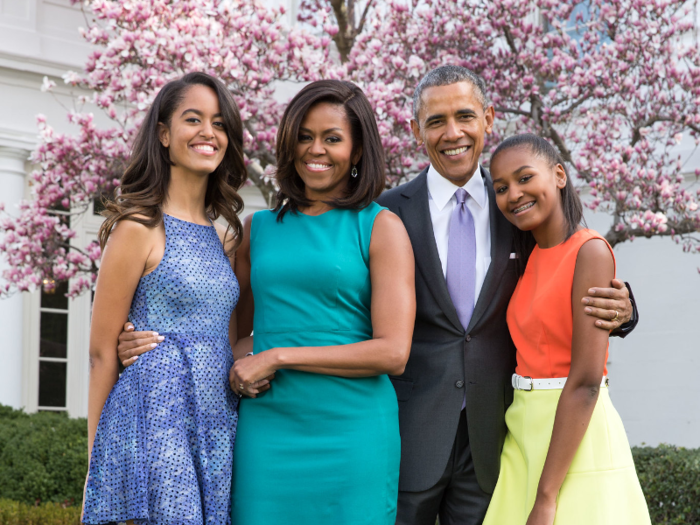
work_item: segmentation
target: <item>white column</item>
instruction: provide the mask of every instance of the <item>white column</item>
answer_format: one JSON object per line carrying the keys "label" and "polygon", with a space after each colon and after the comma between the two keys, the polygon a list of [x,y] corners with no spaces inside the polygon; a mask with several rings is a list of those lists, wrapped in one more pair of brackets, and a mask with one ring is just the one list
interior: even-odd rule
{"label": "white column", "polygon": [[[0,299],[0,331],[2,335],[0,345],[0,403],[17,408],[22,407],[23,351],[23,294],[15,294],[7,299]],[[13,215],[18,215],[17,205],[24,195],[25,179],[26,174],[25,163],[29,155],[29,151],[19,148],[0,146],[0,202],[4,202],[6,211]],[[0,272],[8,267],[7,260],[0,253]]]}

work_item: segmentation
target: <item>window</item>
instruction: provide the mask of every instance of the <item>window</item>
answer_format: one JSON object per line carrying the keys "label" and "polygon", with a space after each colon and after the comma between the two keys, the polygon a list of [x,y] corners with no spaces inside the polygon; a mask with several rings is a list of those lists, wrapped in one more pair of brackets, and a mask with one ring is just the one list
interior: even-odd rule
{"label": "window", "polygon": [[[590,1],[584,1],[574,7],[565,26],[564,31],[576,41],[580,43],[586,33],[590,31],[591,27],[597,24],[600,15],[599,10],[592,8]],[[603,29],[599,35],[598,46],[611,41],[609,36]],[[544,24],[545,31],[552,31],[551,27],[545,19]],[[605,28],[605,22],[601,25]]]}
{"label": "window", "polygon": [[67,282],[55,283],[54,288],[48,291],[46,286],[42,287],[40,311],[39,364],[38,393],[38,410],[66,411],[66,393],[68,356],[67,352],[68,334],[68,299],[65,295],[68,289]]}

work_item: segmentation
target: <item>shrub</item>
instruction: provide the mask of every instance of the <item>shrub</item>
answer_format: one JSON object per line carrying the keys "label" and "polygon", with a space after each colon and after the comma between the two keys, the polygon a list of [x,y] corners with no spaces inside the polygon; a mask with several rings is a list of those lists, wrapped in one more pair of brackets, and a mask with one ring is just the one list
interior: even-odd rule
{"label": "shrub", "polygon": [[[64,414],[43,412],[31,415],[0,405],[0,525],[72,525],[78,523],[84,482],[87,469],[87,427],[85,419],[70,419]],[[632,450],[640,482],[646,498],[654,525],[700,525],[700,449],[687,449],[666,445],[658,447],[636,447]],[[38,502],[46,502],[39,506],[31,506]]]}
{"label": "shrub", "polygon": [[659,447],[634,447],[633,453],[640,482],[645,495],[651,516],[651,520],[654,525],[700,524],[700,449],[688,449],[661,444]]}
{"label": "shrub", "polygon": [[82,500],[83,487],[87,470],[87,425],[85,419],[69,419],[66,414],[43,412],[29,415],[23,412],[0,405],[0,497],[32,505],[38,501],[43,502],[71,503],[79,506]]}
{"label": "shrub", "polygon": [[0,523],[3,525],[79,525],[80,515],[80,507],[68,507],[64,508],[60,505],[55,503],[48,503],[38,506],[31,506],[26,504],[3,499],[0,499]]}

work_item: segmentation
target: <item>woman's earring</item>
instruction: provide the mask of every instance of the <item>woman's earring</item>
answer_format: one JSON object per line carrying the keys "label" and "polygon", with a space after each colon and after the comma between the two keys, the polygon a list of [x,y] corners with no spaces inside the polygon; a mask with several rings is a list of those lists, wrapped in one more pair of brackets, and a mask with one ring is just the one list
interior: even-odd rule
{"label": "woman's earring", "polygon": [[358,176],[358,172],[356,166],[353,166],[351,171],[351,175],[354,179],[355,178]]}

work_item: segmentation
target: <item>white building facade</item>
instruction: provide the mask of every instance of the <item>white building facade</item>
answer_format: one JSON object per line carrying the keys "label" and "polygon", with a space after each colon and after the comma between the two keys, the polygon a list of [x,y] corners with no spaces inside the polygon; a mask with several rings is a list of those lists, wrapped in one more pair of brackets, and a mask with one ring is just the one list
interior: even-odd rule
{"label": "white building facade", "polygon": [[[667,443],[693,447],[700,447],[700,383],[696,379],[700,358],[700,273],[700,257],[683,253],[670,239],[642,239],[616,247],[618,275],[632,284],[641,314],[641,321],[636,331],[625,340],[612,340],[610,355],[611,394],[633,445]],[[17,203],[31,195],[27,176],[32,168],[28,158],[37,141],[36,114],[45,114],[49,123],[60,132],[71,132],[63,105],[70,105],[73,95],[60,78],[67,70],[80,70],[90,50],[78,35],[77,28],[86,24],[80,6],[71,5],[70,0],[0,0],[0,200],[10,213],[17,213]],[[51,295],[40,291],[15,295],[0,302],[0,403],[33,412],[38,410],[65,411],[73,417],[87,414],[88,342],[91,298],[89,293],[68,301],[59,290]],[[95,238],[101,218],[89,212],[72,223],[78,233],[76,243],[84,245]],[[264,207],[264,201],[254,187],[246,187],[243,192],[247,214]],[[588,216],[590,226],[605,233],[611,220],[606,214]],[[44,75],[58,84],[53,94],[44,93],[40,89]],[[292,0],[270,0],[275,4],[293,4]],[[288,9],[290,21],[294,20],[294,9]],[[0,266],[7,263],[0,257]]]}

